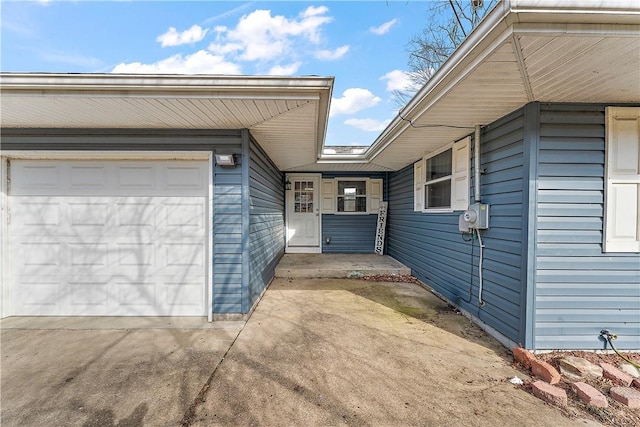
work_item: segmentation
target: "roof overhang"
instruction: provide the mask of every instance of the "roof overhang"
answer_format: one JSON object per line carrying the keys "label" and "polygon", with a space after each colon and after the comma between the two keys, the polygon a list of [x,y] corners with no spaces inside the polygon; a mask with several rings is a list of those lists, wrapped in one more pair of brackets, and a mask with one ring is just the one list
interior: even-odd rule
{"label": "roof overhang", "polygon": [[[486,125],[531,102],[640,103],[640,4],[635,0],[564,0],[559,8],[557,0],[503,0],[470,35],[434,76],[399,113],[362,156],[347,158],[324,155],[320,162],[337,163],[356,168],[374,170],[398,170],[451,142],[472,133],[475,125]],[[326,169],[327,163],[317,164],[317,168]]]}
{"label": "roof overhang", "polygon": [[285,170],[314,162],[322,154],[334,77],[279,77],[151,75],[7,73],[0,75],[0,89],[2,113],[0,123],[3,128],[174,129],[248,129],[281,170]]}

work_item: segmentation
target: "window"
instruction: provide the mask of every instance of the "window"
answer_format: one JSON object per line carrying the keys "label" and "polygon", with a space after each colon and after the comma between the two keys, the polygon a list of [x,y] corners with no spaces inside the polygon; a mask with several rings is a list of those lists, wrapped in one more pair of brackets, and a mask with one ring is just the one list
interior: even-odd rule
{"label": "window", "polygon": [[350,177],[348,178],[326,178],[322,180],[322,189],[321,210],[323,214],[377,214],[383,193],[383,179],[371,178]]}
{"label": "window", "polygon": [[345,181],[339,180],[337,184],[337,212],[353,212],[367,213],[367,193],[366,189],[367,185],[365,180],[353,180]]}
{"label": "window", "polygon": [[422,212],[449,212],[453,210],[463,210],[468,208],[469,188],[468,172],[470,160],[469,156],[470,136],[462,140],[447,146],[442,150],[424,158],[414,164],[414,210]]}
{"label": "window", "polygon": [[425,160],[426,182],[424,186],[425,196],[425,209],[440,208],[451,208],[451,189],[452,167],[452,153],[453,147],[449,149]]}
{"label": "window", "polygon": [[608,107],[607,112],[606,131],[606,159],[605,163],[606,175],[604,230],[604,237],[603,248],[605,252],[640,252],[640,108],[618,107]]}

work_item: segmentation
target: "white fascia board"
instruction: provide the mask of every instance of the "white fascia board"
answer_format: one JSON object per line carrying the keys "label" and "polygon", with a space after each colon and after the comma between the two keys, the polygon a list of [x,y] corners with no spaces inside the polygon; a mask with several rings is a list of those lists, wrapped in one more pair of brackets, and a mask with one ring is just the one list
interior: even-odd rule
{"label": "white fascia board", "polygon": [[[505,0],[509,5],[510,10],[515,13],[528,14],[537,14],[536,21],[543,22],[544,18],[540,18],[540,14],[553,14],[557,15],[562,14],[585,15],[601,15],[604,17],[608,15],[635,15],[640,14],[640,3],[636,0],[564,0],[560,1],[556,0]],[[621,21],[617,20],[615,22],[619,23]]]}
{"label": "white fascia board", "polygon": [[[460,46],[445,62],[436,72],[436,73],[414,96],[373,143],[364,155],[370,160],[374,158],[399,135],[411,126],[408,120],[412,121],[421,115],[424,109],[420,107],[428,97],[433,95],[444,86],[447,80],[461,80],[462,63],[470,60],[469,56],[473,51],[478,49],[479,45],[490,42],[491,35],[495,36],[508,31],[509,25],[505,19],[509,13],[509,1],[504,1],[497,4],[493,10],[485,18],[479,26],[474,29]],[[415,112],[420,108],[421,112]],[[455,77],[454,73],[459,73]]]}
{"label": "white fascia board", "polygon": [[[378,137],[363,155],[371,161],[412,125],[408,122],[417,119],[498,47],[515,33],[544,34],[561,33],[637,36],[639,30],[640,4],[637,0],[614,0],[610,5],[608,0],[572,0],[560,7],[554,7],[558,0],[502,0],[485,18],[478,27],[474,29],[460,46],[437,71],[435,75],[421,88]],[[629,22],[636,25],[617,25],[621,22]],[[586,13],[590,14],[588,19],[584,18]]]}
{"label": "white fascia board", "polygon": [[137,75],[109,74],[60,74],[38,73],[1,73],[0,78],[0,84],[2,91],[9,90],[38,90],[67,91],[80,90],[84,92],[97,91],[115,91],[128,90],[153,93],[190,91],[251,92],[255,91],[260,92],[266,91],[289,92],[332,90],[334,77],[313,77],[236,76],[182,75]]}

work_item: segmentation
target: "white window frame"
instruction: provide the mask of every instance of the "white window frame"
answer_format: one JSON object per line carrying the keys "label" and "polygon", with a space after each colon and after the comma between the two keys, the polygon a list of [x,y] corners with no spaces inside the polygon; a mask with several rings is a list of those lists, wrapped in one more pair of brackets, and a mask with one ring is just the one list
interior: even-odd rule
{"label": "white window frame", "polygon": [[[354,177],[336,177],[335,180],[335,214],[340,215],[369,215],[369,197],[370,187],[368,178]],[[341,195],[338,193],[339,183],[341,181],[356,181],[365,183],[365,195],[355,195],[356,199],[359,198],[364,198],[365,200],[366,211],[362,212],[341,212],[337,210],[339,205],[338,201],[340,197],[345,197],[345,195]]]}
{"label": "white window frame", "polygon": [[[640,253],[640,107],[607,107],[606,112],[605,182],[604,214],[603,223],[603,252]],[[615,150],[626,150],[622,153]]]}
{"label": "white window frame", "polygon": [[[458,141],[447,144],[434,152],[430,153],[414,164],[414,211],[425,213],[449,213],[467,209],[469,202],[470,143],[472,138],[466,137]],[[430,208],[426,207],[426,189],[427,185],[444,181],[449,179],[451,187],[451,198],[449,207]],[[428,160],[448,150],[452,150],[451,170],[451,174],[443,177],[428,181],[426,178],[426,165]]]}
{"label": "white window frame", "polygon": [[[383,179],[379,178],[357,177],[344,177],[326,178],[322,179],[321,202],[321,212],[324,214],[347,215],[364,215],[377,214],[379,209],[380,202],[383,202]],[[367,208],[365,212],[338,212],[338,198],[345,196],[338,194],[338,181],[360,181],[366,183],[365,195],[357,196],[366,198],[366,206]]]}

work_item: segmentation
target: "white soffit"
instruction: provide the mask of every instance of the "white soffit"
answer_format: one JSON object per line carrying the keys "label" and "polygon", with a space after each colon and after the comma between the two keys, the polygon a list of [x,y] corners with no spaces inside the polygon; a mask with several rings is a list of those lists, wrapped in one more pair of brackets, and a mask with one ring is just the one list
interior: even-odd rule
{"label": "white soffit", "polygon": [[[365,155],[367,159],[380,165],[398,170],[446,144],[472,133],[475,125],[486,125],[532,101],[553,102],[640,103],[640,7],[635,6],[635,15],[625,11],[624,20],[613,14],[598,15],[597,10],[591,10],[586,18],[582,15],[562,13],[564,19],[612,22],[635,22],[635,25],[557,23],[535,22],[535,10],[528,15],[526,24],[515,22],[520,16],[506,14],[500,22],[487,21],[478,28],[480,40],[474,40],[473,34],[465,43],[475,44],[459,57],[452,56],[453,65],[445,65],[383,132]],[[552,21],[558,21],[558,15],[538,13],[537,17],[554,15]],[[520,5],[532,1],[518,1]]]}
{"label": "white soffit", "polygon": [[[329,105],[334,78],[310,77],[180,76],[155,75],[79,74],[17,74],[9,73],[0,75],[1,105],[2,109],[1,126],[7,128],[109,128],[132,129],[249,129],[278,166],[282,169],[315,161],[323,146]],[[296,147],[296,150],[286,150],[281,147]]]}

